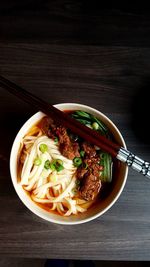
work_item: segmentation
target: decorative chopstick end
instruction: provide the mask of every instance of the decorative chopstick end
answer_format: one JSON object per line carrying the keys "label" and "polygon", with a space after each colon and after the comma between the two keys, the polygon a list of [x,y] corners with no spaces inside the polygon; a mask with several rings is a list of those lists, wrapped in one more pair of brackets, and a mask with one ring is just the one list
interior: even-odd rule
{"label": "decorative chopstick end", "polygon": [[147,177],[150,178],[150,163],[136,156],[132,153],[124,148],[121,147],[119,151],[118,150],[117,159],[118,159],[123,162],[124,162],[129,166],[133,168],[135,170]]}

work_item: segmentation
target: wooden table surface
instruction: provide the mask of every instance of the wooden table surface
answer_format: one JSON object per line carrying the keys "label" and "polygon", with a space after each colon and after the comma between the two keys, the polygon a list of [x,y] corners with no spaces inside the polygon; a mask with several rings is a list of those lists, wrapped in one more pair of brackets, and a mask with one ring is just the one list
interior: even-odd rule
{"label": "wooden table surface", "polygon": [[[116,6],[98,5],[98,1],[44,1],[40,0],[12,1],[5,0],[4,3],[0,3],[0,74],[20,85],[51,103],[73,102],[86,104],[103,112],[110,117],[119,128],[125,138],[128,148],[133,152],[150,161],[150,150],[149,133],[147,127],[149,123],[149,103],[148,96],[150,80],[150,19],[149,10],[145,7],[137,6],[123,7]],[[0,234],[0,252],[1,256],[51,258],[93,259],[106,260],[150,260],[150,181],[144,177],[130,169],[126,185],[119,199],[107,213],[93,221],[82,225],[72,226],[64,226],[46,222],[30,212],[19,199],[12,185],[9,170],[9,154],[15,136],[21,126],[37,110],[19,100],[0,88]]]}

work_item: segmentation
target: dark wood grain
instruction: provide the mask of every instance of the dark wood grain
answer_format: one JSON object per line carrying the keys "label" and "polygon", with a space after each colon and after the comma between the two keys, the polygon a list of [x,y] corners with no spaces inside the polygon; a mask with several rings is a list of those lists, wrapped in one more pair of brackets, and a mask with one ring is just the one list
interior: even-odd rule
{"label": "dark wood grain", "polygon": [[47,0],[28,0],[24,1],[14,0],[12,3],[8,0],[1,4],[0,13],[0,17],[1,39],[11,41],[17,40],[21,41],[26,40],[30,42],[48,42],[56,44],[82,44],[117,45],[148,46],[150,45],[149,34],[150,28],[149,7],[145,6],[141,7],[141,3],[134,5],[126,3],[114,4],[116,3],[110,4],[109,1],[102,2],[97,0],[89,1],[91,0],[67,0],[69,1],[55,0],[51,1]]}
{"label": "dark wood grain", "polygon": [[[51,103],[72,102],[87,104],[103,112],[111,118],[120,129],[126,141],[128,148],[140,156],[150,161],[150,147],[149,140],[144,137],[149,135],[147,128],[147,123],[150,114],[148,100],[150,69],[150,16],[147,8],[118,6],[107,7],[98,6],[97,1],[22,1],[16,0],[11,2],[7,0],[0,4],[0,73]],[[32,107],[19,100],[0,88],[0,184],[0,252],[2,256],[44,258],[62,258],[112,260],[150,260],[150,181],[135,172],[130,170],[125,188],[117,203],[104,215],[92,222],[85,225],[71,226],[58,225],[46,222],[31,213],[20,201],[13,188],[9,172],[9,154],[15,135],[21,126],[36,110]],[[140,108],[143,102],[145,107]]]}

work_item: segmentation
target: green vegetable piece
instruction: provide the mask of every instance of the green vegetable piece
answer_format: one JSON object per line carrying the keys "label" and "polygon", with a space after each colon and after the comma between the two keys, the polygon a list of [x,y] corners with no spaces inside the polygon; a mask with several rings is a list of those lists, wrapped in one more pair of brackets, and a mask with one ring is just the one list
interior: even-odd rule
{"label": "green vegetable piece", "polygon": [[63,165],[63,161],[60,159],[56,159],[56,164]]}
{"label": "green vegetable piece", "polygon": [[50,165],[51,170],[54,170],[52,171],[57,170],[55,171],[59,172],[64,169],[63,162],[63,161],[59,159],[56,159],[52,161]]}
{"label": "green vegetable piece", "polygon": [[37,166],[41,165],[42,161],[38,156],[36,159],[35,157],[34,164],[36,166]]}
{"label": "green vegetable piece", "polygon": [[46,160],[44,166],[44,168],[48,170],[49,168],[50,170],[50,161],[48,160]]}
{"label": "green vegetable piece", "polygon": [[84,162],[83,165],[84,169],[87,169],[88,168],[88,164]]}
{"label": "green vegetable piece", "polygon": [[48,149],[47,145],[45,144],[41,144],[39,147],[40,151],[43,153],[45,153]]}
{"label": "green vegetable piece", "polygon": [[101,153],[100,156],[100,166],[101,164],[104,168],[102,172],[101,171],[100,179],[104,182],[111,182],[112,180],[112,159],[110,155],[111,154],[105,153]]}
{"label": "green vegetable piece", "polygon": [[79,167],[82,163],[82,159],[79,157],[75,157],[73,160],[73,162],[75,167]]}
{"label": "green vegetable piece", "polygon": [[101,134],[106,135],[108,134],[108,130],[104,123],[100,120],[98,119],[93,115],[83,111],[79,110],[72,113],[72,117],[74,118],[81,123],[87,126],[88,124],[88,126],[92,126],[92,129],[97,130],[101,132]]}
{"label": "green vegetable piece", "polygon": [[80,156],[83,158],[85,154],[85,151],[83,150],[80,151]]}
{"label": "green vegetable piece", "polygon": [[103,122],[96,118],[95,116],[91,115],[91,120],[92,118],[93,122],[97,122],[99,126],[99,130],[104,134],[107,134],[108,130],[106,126],[105,126]]}
{"label": "green vegetable piece", "polygon": [[96,122],[94,122],[92,123],[92,127],[94,130],[98,130],[99,128],[99,124]]}
{"label": "green vegetable piece", "polygon": [[50,163],[50,168],[52,171],[56,170],[55,162],[54,161]]}
{"label": "green vegetable piece", "polygon": [[74,114],[80,116],[80,117],[89,118],[90,120],[90,114],[86,112],[79,110],[77,111],[75,111]]}
{"label": "green vegetable piece", "polygon": [[55,166],[55,167],[57,171],[58,172],[59,172],[64,169],[63,162],[62,160],[58,159],[56,159]]}
{"label": "green vegetable piece", "polygon": [[58,144],[58,137],[55,137],[54,142],[56,144]]}
{"label": "green vegetable piece", "polygon": [[64,169],[63,165],[57,165],[56,168],[57,172],[59,172]]}

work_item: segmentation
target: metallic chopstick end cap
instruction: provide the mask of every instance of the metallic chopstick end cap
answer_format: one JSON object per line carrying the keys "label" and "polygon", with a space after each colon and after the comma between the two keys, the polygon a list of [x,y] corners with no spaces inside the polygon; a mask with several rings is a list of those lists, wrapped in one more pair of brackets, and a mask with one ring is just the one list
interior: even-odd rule
{"label": "metallic chopstick end cap", "polygon": [[129,166],[130,166],[137,171],[147,177],[150,178],[150,163],[149,163],[134,155],[134,154],[127,150],[123,148],[120,148],[119,152],[118,150],[117,159],[118,159],[123,162],[124,162]]}

